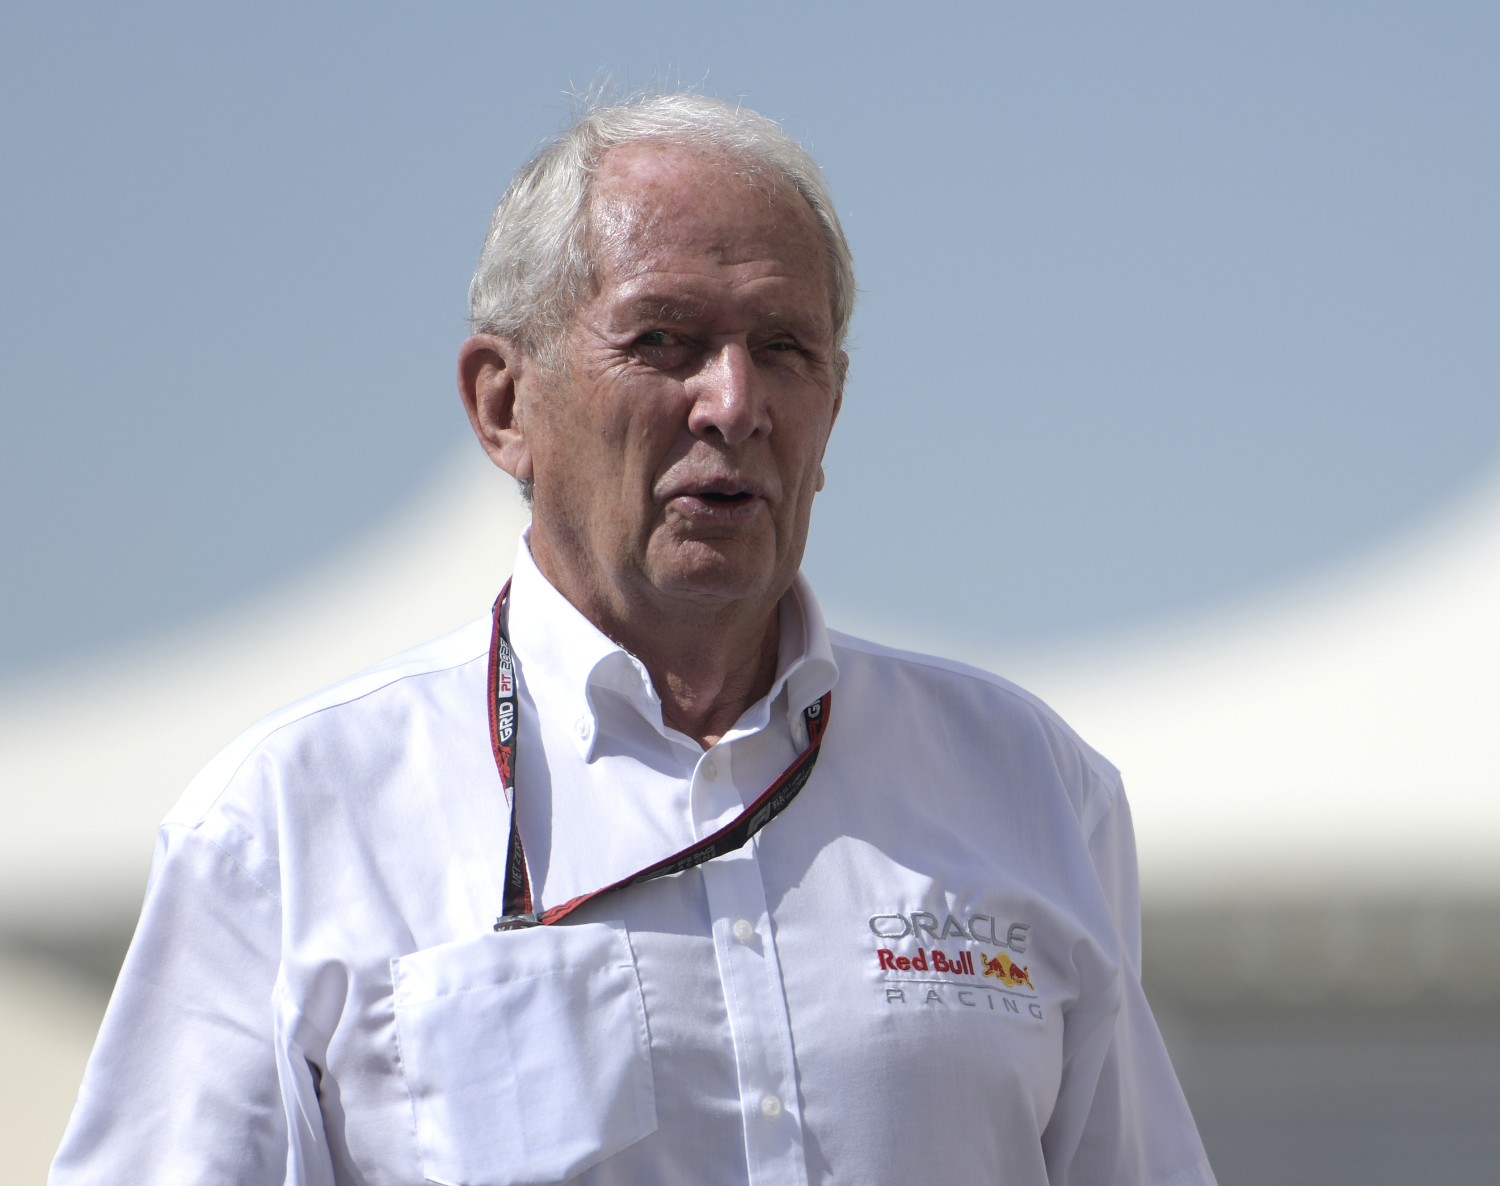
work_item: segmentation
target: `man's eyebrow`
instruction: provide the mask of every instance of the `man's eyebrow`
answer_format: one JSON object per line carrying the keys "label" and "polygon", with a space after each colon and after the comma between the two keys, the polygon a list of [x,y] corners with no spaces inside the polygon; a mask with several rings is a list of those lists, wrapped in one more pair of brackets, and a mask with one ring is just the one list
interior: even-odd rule
{"label": "man's eyebrow", "polygon": [[[613,314],[617,324],[637,325],[643,323],[680,323],[697,321],[707,313],[707,301],[686,301],[680,298],[645,293],[623,302]],[[795,331],[810,332],[815,335],[831,333],[831,317],[818,311],[798,309],[794,306],[775,305],[758,310],[756,316],[762,323],[787,327]]]}
{"label": "man's eyebrow", "polygon": [[628,302],[621,311],[623,315],[633,320],[653,321],[657,320],[679,322],[701,317],[706,306],[701,302],[686,304],[679,301],[646,295],[636,298]]}

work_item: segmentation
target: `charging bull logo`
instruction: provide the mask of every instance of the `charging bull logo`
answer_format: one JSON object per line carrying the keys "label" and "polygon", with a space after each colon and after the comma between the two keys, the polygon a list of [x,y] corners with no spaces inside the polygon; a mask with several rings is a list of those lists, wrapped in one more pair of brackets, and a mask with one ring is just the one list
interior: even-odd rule
{"label": "charging bull logo", "polygon": [[1023,985],[1035,991],[1029,976],[1029,965],[1024,967],[1011,962],[1003,953],[992,957],[981,953],[981,962],[984,967],[983,977],[995,977],[1006,985],[1012,987]]}

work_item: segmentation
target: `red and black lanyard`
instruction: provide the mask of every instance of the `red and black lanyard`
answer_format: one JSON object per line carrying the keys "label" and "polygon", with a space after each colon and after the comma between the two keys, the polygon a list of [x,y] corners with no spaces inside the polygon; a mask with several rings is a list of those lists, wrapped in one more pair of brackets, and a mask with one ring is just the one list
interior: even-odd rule
{"label": "red and black lanyard", "polygon": [[508,581],[495,604],[489,667],[489,716],[492,746],[503,789],[510,799],[510,822],[502,916],[496,920],[495,931],[558,923],[587,901],[626,886],[687,870],[722,854],[738,849],[789,805],[808,781],[819,754],[831,706],[831,692],[803,709],[807,745],[777,779],[736,818],[701,841],[613,883],[543,910],[533,899],[519,825],[515,768],[519,726],[519,704],[515,658],[503,625],[503,612],[509,589]]}

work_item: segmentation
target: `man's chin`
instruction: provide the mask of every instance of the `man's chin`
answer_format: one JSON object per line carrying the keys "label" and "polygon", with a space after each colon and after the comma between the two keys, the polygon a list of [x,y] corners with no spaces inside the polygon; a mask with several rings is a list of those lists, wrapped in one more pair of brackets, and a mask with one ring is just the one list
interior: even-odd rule
{"label": "man's chin", "polygon": [[657,558],[648,574],[651,584],[665,596],[681,600],[684,604],[726,607],[742,602],[749,611],[758,603],[774,604],[785,590],[774,588],[775,559],[765,550],[717,541],[680,541],[667,556]]}

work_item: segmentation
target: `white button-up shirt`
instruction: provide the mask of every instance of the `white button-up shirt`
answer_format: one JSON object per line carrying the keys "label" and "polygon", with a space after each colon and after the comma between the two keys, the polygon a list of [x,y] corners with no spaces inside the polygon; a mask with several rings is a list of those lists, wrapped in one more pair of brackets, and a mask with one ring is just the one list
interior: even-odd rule
{"label": "white button-up shirt", "polygon": [[1034,698],[983,672],[830,634],[801,579],[782,602],[779,668],[772,690],[708,751],[666,725],[647,670],[595,629],[541,577],[522,544],[507,613],[520,676],[516,804],[534,889],[544,906],[605,885],[716,831],[758,797],[806,743],[801,710],[834,689],[822,758],[799,798],[739,852],[593,900],[559,926],[498,933],[508,814],[488,741],[487,619],[345,682],[262,723],[209,765],[163,826],[142,917],[53,1173],[52,1183],[437,1183],[773,1184],[894,1182],[1200,1184],[1213,1179],[1139,985],[1136,875],[1128,813],[1115,771]]}

